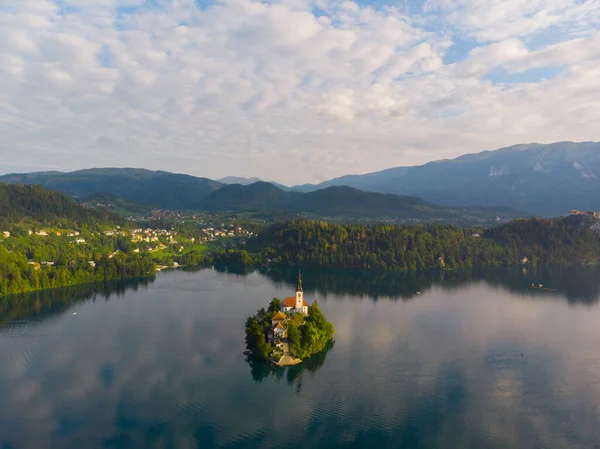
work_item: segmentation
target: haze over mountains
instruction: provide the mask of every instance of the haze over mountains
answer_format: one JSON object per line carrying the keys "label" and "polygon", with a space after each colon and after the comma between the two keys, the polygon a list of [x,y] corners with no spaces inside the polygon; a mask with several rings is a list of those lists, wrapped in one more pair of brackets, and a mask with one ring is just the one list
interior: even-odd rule
{"label": "haze over mountains", "polygon": [[258,178],[227,177],[217,181],[186,175],[140,169],[110,168],[83,170],[69,173],[45,172],[1,176],[0,181],[10,183],[34,183],[81,198],[102,192],[157,208],[200,210],[280,210],[328,215],[354,213],[364,216],[405,216],[405,212],[428,217],[424,210],[441,212],[435,205],[462,207],[466,206],[505,207],[547,216],[566,215],[571,209],[600,210],[600,143],[588,142],[580,143],[560,142],[552,144],[527,144],[462,156],[455,159],[433,162],[421,166],[392,168],[378,172],[361,175],[348,175],[316,185],[303,185],[290,188],[274,183],[257,182]]}

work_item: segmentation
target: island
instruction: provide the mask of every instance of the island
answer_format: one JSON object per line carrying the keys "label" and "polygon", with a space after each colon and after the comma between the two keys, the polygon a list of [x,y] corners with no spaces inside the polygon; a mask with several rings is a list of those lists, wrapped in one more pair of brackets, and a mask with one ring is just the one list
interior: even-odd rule
{"label": "island", "polygon": [[246,320],[246,346],[250,356],[258,360],[272,363],[279,366],[290,366],[300,363],[304,359],[323,351],[331,340],[335,331],[333,324],[328,321],[321,311],[316,301],[309,305],[304,299],[301,274],[299,270],[295,296],[286,297],[283,301],[274,297],[267,310],[261,308],[257,313]]}

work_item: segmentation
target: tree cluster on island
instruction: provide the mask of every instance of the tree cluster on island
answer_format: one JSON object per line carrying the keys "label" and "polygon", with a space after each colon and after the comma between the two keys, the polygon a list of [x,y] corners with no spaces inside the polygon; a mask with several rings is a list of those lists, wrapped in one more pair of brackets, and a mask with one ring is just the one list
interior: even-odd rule
{"label": "tree cluster on island", "polygon": [[[284,325],[287,331],[289,345],[292,356],[301,359],[307,358],[324,350],[327,344],[332,338],[335,331],[333,324],[328,321],[315,301],[309,308],[307,317],[300,313],[295,313],[289,316]],[[245,336],[246,347],[254,359],[262,361],[269,361],[276,348],[269,340],[269,332],[271,328],[271,321],[277,312],[281,311],[281,300],[275,297],[270,303],[267,310],[260,308],[255,315],[247,318],[245,326]]]}

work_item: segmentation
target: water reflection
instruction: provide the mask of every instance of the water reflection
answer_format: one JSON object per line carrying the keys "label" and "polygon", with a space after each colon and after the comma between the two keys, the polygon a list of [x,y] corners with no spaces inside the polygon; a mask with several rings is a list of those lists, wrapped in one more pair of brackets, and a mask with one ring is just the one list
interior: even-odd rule
{"label": "water reflection", "polygon": [[260,383],[266,379],[273,378],[279,381],[284,378],[289,386],[294,386],[299,395],[302,385],[303,374],[306,372],[314,375],[324,364],[327,356],[327,353],[333,349],[335,344],[335,340],[331,340],[326,346],[324,350],[305,360],[300,364],[285,368],[277,367],[271,365],[267,363],[257,361],[247,356],[246,361],[250,368],[252,379],[256,382]]}
{"label": "water reflection", "polygon": [[[537,296],[548,296],[549,291],[532,289],[532,284],[541,284],[554,290],[553,295],[559,298],[566,299],[569,303],[594,304],[600,300],[600,267],[534,267],[532,268],[495,268],[443,271],[397,272],[366,270],[326,269],[303,269],[304,287],[308,293],[318,293],[322,296],[332,295],[348,295],[361,298],[368,297],[375,301],[382,298],[410,300],[437,286],[446,290],[457,290],[469,283],[482,282],[505,289],[512,292]],[[296,268],[262,268],[259,272],[276,282],[293,286],[297,275]]]}
{"label": "water reflection", "polygon": [[123,297],[128,290],[136,291],[146,288],[155,281],[155,277],[122,280],[80,285],[69,287],[37,291],[36,292],[0,297],[0,324],[8,322],[14,323],[20,320],[26,319],[30,321],[43,320],[55,315],[62,314],[72,306],[78,303],[100,299],[108,300],[115,297]]}
{"label": "water reflection", "polygon": [[[306,271],[304,278],[306,297],[320,299],[323,312],[336,325],[335,345],[300,365],[280,370],[244,360],[244,320],[274,296],[283,296],[293,289],[296,272],[274,270],[241,274],[206,270],[196,273],[177,271],[159,274],[157,283],[87,293],[84,287],[51,293],[57,298],[56,308],[32,306],[37,294],[20,306],[18,298],[8,298],[2,328],[10,327],[9,313],[18,320],[29,321],[30,328],[0,335],[0,448],[77,448],[85,447],[144,448],[277,447],[300,448],[327,447],[416,447],[427,449],[444,447],[501,448],[534,447],[587,449],[600,446],[600,355],[600,307],[569,307],[567,302],[591,304],[598,300],[598,277],[587,269],[578,273],[554,271],[412,273],[400,277],[393,273]],[[532,291],[529,283],[560,284],[560,294]],[[115,294],[124,300],[85,301],[112,298]],[[79,314],[63,313],[68,306]]]}

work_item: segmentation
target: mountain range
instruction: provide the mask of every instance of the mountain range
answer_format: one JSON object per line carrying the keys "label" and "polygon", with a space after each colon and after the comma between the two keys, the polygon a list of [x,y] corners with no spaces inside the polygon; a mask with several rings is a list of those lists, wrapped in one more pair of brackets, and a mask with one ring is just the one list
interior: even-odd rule
{"label": "mountain range", "polygon": [[460,220],[465,218],[490,220],[496,217],[514,218],[525,214],[508,208],[458,208],[436,206],[416,197],[366,192],[346,186],[334,186],[305,193],[284,190],[270,183],[256,182],[248,185],[236,184],[225,185],[208,179],[168,173],[134,169],[94,169],[68,173],[48,172],[23,175],[9,175],[0,178],[3,182],[13,184],[39,184],[47,188],[60,191],[79,198],[81,202],[92,205],[101,204],[115,211],[124,210],[140,213],[151,208],[218,211],[285,213],[289,215],[303,215],[346,218],[427,219]]}
{"label": "mountain range", "polygon": [[292,186],[292,190],[308,192],[332,186],[344,185],[367,191],[419,196],[425,200],[436,204],[458,206],[476,205],[487,206],[507,206],[544,216],[566,215],[571,209],[588,210],[600,210],[600,142],[560,142],[549,144],[523,144],[492,151],[464,155],[451,160],[443,160],[412,167],[398,167],[372,173],[344,176],[315,185]]}
{"label": "mountain range", "polygon": [[[60,172],[43,172],[0,176],[0,182],[15,184],[39,184],[47,188],[60,191],[81,199],[100,193],[107,194],[153,208],[199,210],[282,210],[327,215],[356,213],[362,216],[402,216],[406,210],[414,214],[416,203],[421,202],[417,210],[435,209],[438,204],[446,210],[450,207],[470,207],[475,205],[496,208],[510,208],[535,214],[545,216],[566,215],[571,209],[588,210],[600,210],[600,142],[559,142],[551,144],[523,144],[492,151],[464,155],[451,160],[443,160],[412,167],[398,167],[368,174],[343,176],[316,185],[308,184],[289,187],[274,183],[266,183],[254,178],[226,177],[216,181],[211,179],[167,172],[128,168],[97,168],[66,173]],[[343,186],[353,189],[328,189]]]}
{"label": "mountain range", "polygon": [[290,191],[285,191],[268,182],[259,182],[245,186],[235,184],[229,185],[213,192],[205,197],[203,209],[217,211],[227,210],[257,212],[282,211],[294,214],[307,214],[324,217],[384,218],[403,219],[417,218],[422,219],[460,219],[466,217],[473,217],[483,219],[492,219],[499,215],[508,218],[523,217],[523,213],[512,209],[491,207],[487,208],[474,207],[460,208],[436,206],[416,197],[366,192],[347,186],[333,186],[307,193]]}

